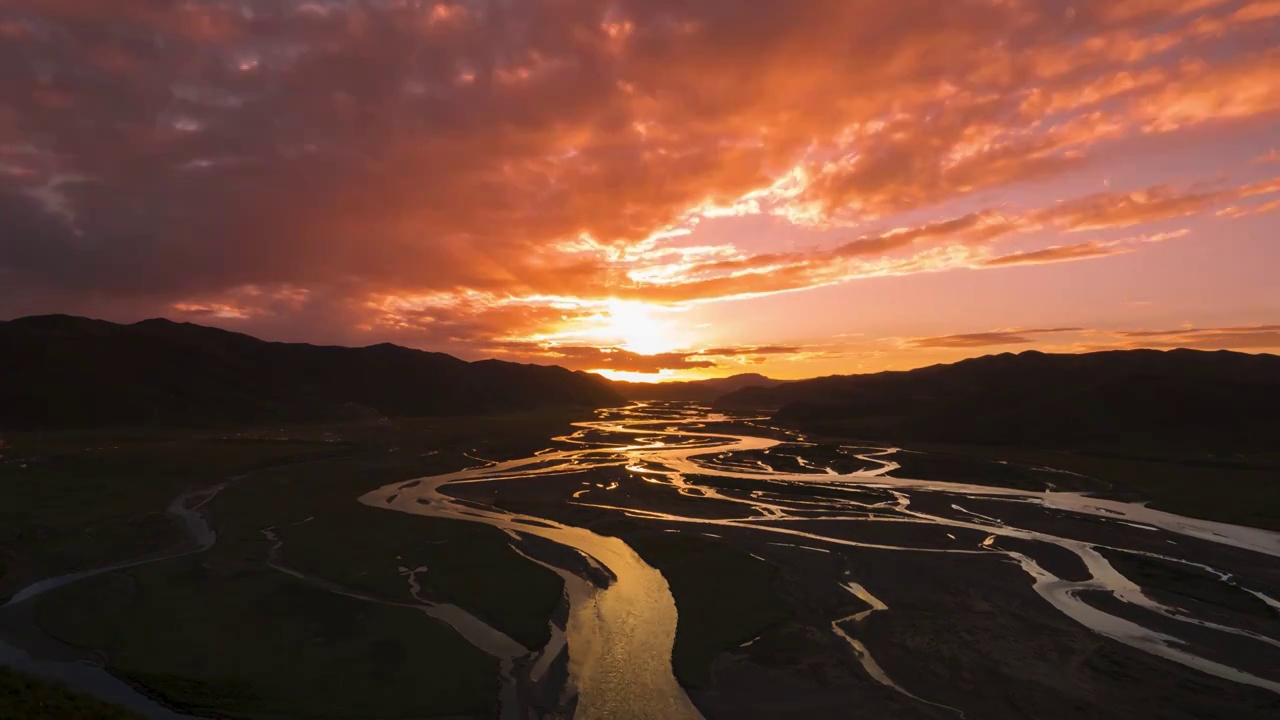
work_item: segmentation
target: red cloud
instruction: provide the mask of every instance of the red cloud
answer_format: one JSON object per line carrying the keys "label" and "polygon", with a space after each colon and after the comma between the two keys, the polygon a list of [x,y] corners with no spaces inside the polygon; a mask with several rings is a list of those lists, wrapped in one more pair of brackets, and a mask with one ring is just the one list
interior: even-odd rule
{"label": "red cloud", "polygon": [[[662,249],[651,237],[720,207],[816,224],[859,223],[1060,174],[1091,161],[1104,141],[1277,113],[1276,52],[1264,44],[1277,25],[1271,4],[1159,0],[1090,0],[1069,13],[1056,1],[813,0],[766,3],[623,0],[613,3],[537,0],[503,5],[279,1],[245,12],[233,2],[33,0],[0,9],[5,77],[0,99],[0,312],[45,309],[230,314],[280,330],[347,339],[375,330],[433,345],[527,336],[534,330],[591,316],[590,303],[613,297],[676,303],[799,289],[869,275],[1073,259],[1118,248],[1088,243],[991,258],[990,244],[1036,226],[1060,229],[1110,228],[1179,217],[1247,196],[1157,189],[1069,201],[1035,216],[995,207],[948,220],[903,219],[899,232],[864,231],[835,248],[769,250],[663,261],[666,272],[643,275],[636,255]],[[288,288],[310,291],[298,302],[273,299]]]}

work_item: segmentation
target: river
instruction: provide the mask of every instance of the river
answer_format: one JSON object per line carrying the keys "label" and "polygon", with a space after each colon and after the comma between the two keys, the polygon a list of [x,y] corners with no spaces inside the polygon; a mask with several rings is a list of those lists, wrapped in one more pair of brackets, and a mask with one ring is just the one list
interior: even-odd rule
{"label": "river", "polygon": [[[698,712],[672,676],[670,660],[677,613],[665,580],[622,541],[541,517],[520,514],[452,496],[450,491],[477,483],[527,482],[560,476],[589,476],[593,470],[623,467],[637,477],[686,498],[739,504],[743,511],[739,517],[712,518],[610,503],[605,485],[578,490],[565,502],[636,518],[708,528],[747,528],[788,542],[838,550],[842,546],[892,551],[1003,555],[1022,569],[1036,595],[1052,609],[1091,631],[1141,651],[1217,678],[1280,694],[1280,672],[1261,673],[1196,653],[1195,646],[1171,633],[1166,622],[1158,630],[1134,619],[1134,613],[1113,613],[1086,598],[1103,593],[1149,617],[1280,648],[1276,637],[1191,616],[1185,609],[1164,605],[1113,566],[1100,550],[1115,550],[1205,568],[1278,610],[1280,603],[1231,573],[1193,563],[1176,554],[1115,546],[1116,538],[1157,532],[1280,558],[1280,534],[1162,512],[1141,504],[1092,497],[1087,493],[914,479],[899,473],[899,447],[849,448],[844,453],[867,467],[843,473],[803,457],[810,444],[802,436],[773,429],[752,435],[752,423],[681,402],[643,404],[600,412],[597,420],[575,424],[579,430],[534,455],[385,487],[361,497],[361,503],[390,510],[491,524],[510,533],[536,535],[579,551],[609,570],[615,580],[603,589],[565,572],[572,614],[566,630],[571,683],[579,695],[577,718],[697,718]],[[974,545],[899,545],[839,537],[812,526],[836,520],[869,523],[899,522],[983,533],[986,539]],[[1105,544],[1023,526],[964,509],[966,499],[1016,504],[1020,513],[1066,514],[1105,519],[1111,531]],[[868,603],[872,610],[832,622],[832,631],[847,640],[872,679],[924,704],[929,702],[897,685],[878,665],[867,648],[844,632],[843,626],[889,608],[859,584],[843,585]],[[1088,572],[1086,579],[1064,580],[1028,553],[1000,547],[1002,538],[1056,546],[1076,557]],[[806,497],[769,491],[780,483],[850,491],[849,499],[825,495]],[[733,491],[707,484],[707,477],[760,482],[760,492]],[[913,504],[930,497],[945,496],[948,514],[917,509]],[[776,469],[770,463],[797,456],[800,471]],[[789,454],[769,455],[785,445]]]}
{"label": "river", "polygon": [[[132,560],[44,579],[22,589],[0,608],[0,618],[32,630],[36,627],[31,618],[34,604],[39,597],[55,589],[86,578],[205,551],[216,543],[216,533],[201,514],[200,508],[218,494],[225,486],[221,484],[179,494],[166,510],[180,520],[189,540],[177,549]],[[191,716],[171,710],[111,674],[99,663],[82,660],[65,660],[42,657],[0,640],[0,664],[43,678],[59,682],[104,701],[127,708],[142,716],[156,720],[195,720]],[[62,644],[47,638],[45,644],[56,647]]]}
{"label": "river", "polygon": [[[1280,695],[1280,627],[1274,622],[1280,611],[1274,586],[1203,560],[1203,548],[1220,547],[1232,558],[1280,558],[1280,533],[1181,516],[1080,491],[1059,490],[1049,479],[1037,488],[910,478],[910,451],[894,447],[845,446],[810,442],[803,435],[689,403],[638,403],[626,408],[605,409],[534,455],[384,486],[358,498],[361,503],[379,509],[488,524],[507,533],[521,552],[521,538],[536,537],[567,550],[572,558],[525,555],[561,575],[569,614],[545,647],[522,656],[523,648],[459,608],[421,600],[415,605],[503,662],[503,718],[528,716],[516,679],[540,682],[557,656],[567,652],[567,683],[560,709],[580,720],[694,719],[702,716],[672,674],[671,656],[679,614],[665,578],[620,538],[599,534],[550,512],[518,512],[472,496],[476,487],[516,487],[558,507],[662,524],[666,532],[719,530],[768,539],[767,544],[830,553],[844,549],[953,555],[958,559],[999,556],[1021,570],[1032,597],[1087,631],[1203,676]],[[1115,566],[1117,554],[1185,566],[1256,599],[1272,621],[1263,631],[1172,605]],[[858,612],[829,618],[829,633],[846,646],[868,678],[911,702],[964,717],[966,708],[930,699],[929,688],[909,687],[886,671],[857,630],[894,609],[866,578],[831,577],[830,588],[863,604]],[[0,663],[56,679],[154,718],[181,718],[93,664],[38,659],[14,647],[0,643]],[[198,510],[220,490],[220,486],[178,496],[168,508],[187,528],[192,542],[172,552],[48,579],[17,592],[0,614],[28,613],[39,595],[85,577],[208,549],[217,538]],[[1231,654],[1204,652],[1207,637],[1246,643],[1272,660],[1250,665],[1235,662]],[[638,489],[658,492],[672,502],[627,503],[617,481],[599,482],[609,473]],[[1077,560],[1084,575],[1067,577],[1039,554],[1046,547]],[[907,542],[875,534],[886,527],[930,529]],[[1092,525],[1059,529],[1065,519],[1088,520]],[[711,503],[722,509],[715,514],[688,510]],[[280,542],[270,527],[263,535],[274,542],[272,563]],[[416,595],[418,570],[404,571]],[[279,570],[313,582],[323,582],[279,565]]]}

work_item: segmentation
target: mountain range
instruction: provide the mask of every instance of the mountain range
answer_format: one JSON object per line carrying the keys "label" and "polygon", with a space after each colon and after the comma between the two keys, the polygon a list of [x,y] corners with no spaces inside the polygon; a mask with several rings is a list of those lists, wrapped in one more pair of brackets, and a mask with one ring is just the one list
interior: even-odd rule
{"label": "mountain range", "polygon": [[751,373],[724,378],[659,384],[611,382],[593,373],[491,360],[468,362],[449,355],[384,344],[358,348],[270,342],[230,331],[160,319],[125,325],[58,314],[0,322],[0,430],[151,425],[215,426],[277,422],[309,422],[367,418],[439,416],[552,407],[594,408],[620,405],[629,400],[695,400],[733,409],[769,410],[777,422],[832,435],[873,439],[1025,444],[1179,443],[1235,449],[1271,449],[1280,431],[1280,356],[1222,351],[1133,350],[1053,355],[1032,351],[987,356],[907,371],[828,377],[786,382]]}
{"label": "mountain range", "polygon": [[776,421],[832,435],[881,439],[1023,444],[1190,444],[1236,450],[1272,450],[1280,433],[1280,356],[1181,349],[1162,351],[1141,349],[1080,354],[1006,353],[900,372],[825,377],[781,384],[770,388],[746,388],[718,398],[719,407],[771,410]]}
{"label": "mountain range", "polygon": [[773,379],[756,373],[744,373],[726,377],[692,381],[680,381],[653,383],[614,381],[612,386],[625,398],[631,400],[677,400],[710,401],[726,394],[750,387],[770,388],[781,384],[785,381]]}
{"label": "mountain range", "polygon": [[198,325],[155,319],[127,325],[64,315],[47,315],[0,322],[0,428],[19,429],[129,425],[216,425],[322,421],[383,416],[431,416],[558,406],[600,407],[622,404],[623,398],[601,376],[559,368],[488,360],[469,363],[446,354],[420,351],[389,344],[357,348],[267,342],[242,334]]}

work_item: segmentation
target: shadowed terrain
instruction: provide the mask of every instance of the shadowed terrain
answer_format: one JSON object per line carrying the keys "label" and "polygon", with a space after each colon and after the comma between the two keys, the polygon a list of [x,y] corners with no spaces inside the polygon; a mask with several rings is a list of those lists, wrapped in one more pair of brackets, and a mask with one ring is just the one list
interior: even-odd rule
{"label": "shadowed terrain", "polygon": [[728,393],[750,388],[771,388],[784,382],[755,373],[744,373],[723,378],[689,381],[677,381],[653,383],[618,381],[612,383],[613,387],[625,398],[631,400],[687,400],[710,401]]}
{"label": "shadowed terrain", "polygon": [[[0,622],[0,659],[156,718],[693,718],[846,717],[852,707],[876,717],[1128,717],[1265,718],[1279,708],[1276,662],[1279,535],[1254,528],[1277,527],[1274,451],[1251,434],[1225,447],[1216,414],[1246,386],[1265,400],[1275,358],[1229,354],[1128,353],[1085,357],[1066,369],[1039,355],[997,356],[913,373],[825,379],[731,392],[724,405],[790,398],[772,419],[750,409],[723,412],[693,401],[651,401],[589,410],[567,407],[435,417],[262,424],[220,428],[138,426],[103,429],[5,431],[0,461]],[[1131,434],[1090,432],[1115,416],[1137,429]],[[956,421],[956,433],[930,434],[933,413]],[[1062,426],[1034,417],[1057,407],[1075,420]],[[1143,405],[1155,387],[1164,387],[1159,414]],[[2,709],[38,717],[12,699]]]}
{"label": "shadowed terrain", "polygon": [[619,403],[621,399],[599,376],[547,366],[524,365],[493,360],[470,363],[445,354],[425,352],[387,344],[355,348],[267,342],[239,333],[159,319],[128,325],[68,316],[37,316],[0,323],[0,428],[15,429],[99,427],[140,425],[221,426],[266,422],[309,422],[378,417],[419,417],[555,406],[597,407]]}
{"label": "shadowed terrain", "polygon": [[[731,392],[716,400],[718,407],[737,410],[758,409],[771,415],[773,422],[821,436],[911,444],[947,455],[948,477],[988,478],[1002,470],[980,462],[984,457],[1016,460],[1093,476],[1107,483],[1112,496],[1151,500],[1157,507],[1197,516],[1280,530],[1280,414],[1280,356],[1222,351],[1210,352],[1182,349],[1113,351],[1076,355],[1048,355],[1034,351],[994,355],[902,372],[827,377]],[[935,461],[919,457],[904,464],[920,478]],[[1207,488],[1230,488],[1229,492],[1209,492]]]}
{"label": "shadowed terrain", "polygon": [[1280,426],[1280,356],[1229,352],[1130,350],[1071,355],[1049,355],[1035,351],[994,355],[902,372],[827,377],[782,384],[771,388],[749,387],[718,398],[717,405],[729,408],[776,408],[774,420],[846,437],[1058,446],[1087,443],[1128,444],[1132,445],[1190,443],[1196,448],[1223,453],[1272,449]]}

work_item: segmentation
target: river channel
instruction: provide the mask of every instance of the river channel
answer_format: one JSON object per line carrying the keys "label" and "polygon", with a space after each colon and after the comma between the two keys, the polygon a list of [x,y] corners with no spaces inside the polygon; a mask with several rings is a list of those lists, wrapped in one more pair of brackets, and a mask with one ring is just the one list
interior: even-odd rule
{"label": "river channel", "polygon": [[[703,716],[672,673],[672,651],[680,615],[667,580],[622,538],[591,529],[599,518],[620,518],[663,534],[685,532],[736,543],[753,554],[777,550],[768,562],[811,568],[798,576],[811,595],[823,587],[848,607],[816,624],[864,679],[923,717],[977,717],[962,693],[941,694],[919,677],[903,677],[903,662],[886,663],[895,643],[868,640],[867,625],[910,614],[897,606],[920,596],[935,578],[911,576],[891,562],[878,572],[866,553],[946,560],[930,567],[981,587],[998,582],[1037,612],[1079,632],[1142,654],[1179,687],[1192,680],[1254,693],[1254,707],[1272,707],[1280,693],[1280,533],[1181,516],[1122,499],[1088,478],[1059,470],[994,461],[947,481],[931,455],[893,446],[815,441],[757,418],[726,415],[698,404],[667,402],[606,409],[534,455],[387,485],[358,498],[370,508],[487,524],[505,531],[519,553],[561,575],[567,616],[554,622],[549,644],[530,653],[460,608],[419,598],[416,569],[404,569],[418,607],[502,662],[502,718],[529,718],[535,694],[552,717],[593,720],[698,719]],[[171,552],[40,581],[18,592],[0,612],[0,618],[26,624],[38,596],[86,577],[208,549],[217,538],[199,511],[223,486],[181,494],[168,509],[187,529],[191,541]],[[181,718],[92,663],[45,660],[0,643],[0,662],[58,680],[154,718]],[[797,560],[858,554],[860,561],[826,575]],[[309,582],[323,583],[277,563],[281,540],[267,527],[272,567]],[[1042,638],[1020,638],[1036,651]],[[1189,590],[1160,575],[1177,575]]]}
{"label": "river channel", "polygon": [[[1280,534],[1161,512],[1139,503],[1096,497],[1085,491],[1057,489],[1070,475],[1044,468],[1038,488],[910,478],[909,451],[893,447],[818,445],[799,435],[687,403],[641,403],[627,408],[599,411],[597,420],[577,424],[577,431],[534,455],[384,487],[361,498],[365,504],[389,510],[491,524],[515,536],[534,535],[575,550],[605,569],[612,580],[601,588],[561,568],[571,607],[566,634],[570,682],[577,693],[577,718],[697,718],[699,713],[672,676],[670,657],[678,616],[665,580],[622,541],[555,519],[501,509],[478,500],[477,485],[529,482],[552,494],[563,491],[554,479],[587,478],[564,502],[586,509],[699,530],[744,530],[825,553],[854,548],[900,552],[1002,557],[1025,573],[1025,582],[1044,605],[1095,634],[1207,676],[1280,694],[1280,627],[1274,590],[1252,584],[1250,579],[1182,556],[1179,543],[1222,547],[1252,556],[1280,557]],[[1166,603],[1119,570],[1109,559],[1118,554],[1189,566],[1257,600],[1272,617],[1271,632],[1233,625]],[[876,664],[875,653],[845,631],[871,614],[891,610],[866,584],[833,577],[831,581],[867,604],[865,611],[831,621],[831,633],[844,639],[871,679],[915,701],[964,715],[964,709],[925,700],[922,692],[905,689]],[[623,502],[615,487],[590,480],[602,471],[621,471],[652,489],[678,496],[682,504]],[[1199,652],[1205,637],[1222,636],[1254,646],[1268,661],[1238,664],[1221,652]],[[926,535],[943,541],[889,542],[877,531],[894,523],[940,531]],[[1081,518],[1107,530],[1097,536],[1051,530],[1063,518]],[[739,512],[691,513],[671,509],[691,502],[738,508]],[[1058,574],[1062,556],[1073,558],[1073,572]],[[1060,560],[1046,563],[1042,548]]]}

